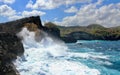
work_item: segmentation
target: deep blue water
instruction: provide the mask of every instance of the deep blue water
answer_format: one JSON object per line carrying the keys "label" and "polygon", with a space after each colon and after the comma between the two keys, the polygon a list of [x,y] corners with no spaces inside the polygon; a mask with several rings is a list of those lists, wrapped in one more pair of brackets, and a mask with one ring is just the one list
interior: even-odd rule
{"label": "deep blue water", "polygon": [[[98,70],[101,74],[102,75],[120,75],[120,41],[100,41],[96,40],[92,41],[87,41],[81,40],[76,43],[72,43],[68,44],[67,45],[70,50],[70,52],[76,53],[76,55],[77,56],[72,57],[70,60],[74,61],[79,62],[86,65],[90,68],[93,68]],[[78,52],[79,54],[78,56],[77,54]]]}

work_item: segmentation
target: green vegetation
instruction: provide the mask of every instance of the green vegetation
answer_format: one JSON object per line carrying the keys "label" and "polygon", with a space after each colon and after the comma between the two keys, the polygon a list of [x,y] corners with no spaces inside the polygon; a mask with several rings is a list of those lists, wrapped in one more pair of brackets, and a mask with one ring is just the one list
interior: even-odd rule
{"label": "green vegetation", "polygon": [[55,23],[49,22],[47,24],[46,22],[44,26],[49,28],[53,28],[58,26],[54,24]]}
{"label": "green vegetation", "polygon": [[74,32],[79,31],[86,32],[95,36],[102,37],[100,38],[110,37],[112,40],[113,37],[117,37],[115,38],[120,37],[120,26],[116,27],[106,28],[101,25],[97,24],[91,24],[87,26],[75,26],[67,27],[55,25],[54,23],[49,22],[44,25],[49,28],[50,27],[55,27],[59,29],[60,31],[60,33],[61,37],[67,36],[66,35],[71,33]]}

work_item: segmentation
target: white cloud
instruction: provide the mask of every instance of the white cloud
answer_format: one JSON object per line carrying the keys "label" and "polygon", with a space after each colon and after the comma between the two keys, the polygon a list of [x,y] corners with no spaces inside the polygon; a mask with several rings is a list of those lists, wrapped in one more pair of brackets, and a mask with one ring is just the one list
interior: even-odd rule
{"label": "white cloud", "polygon": [[0,8],[0,16],[6,17],[10,20],[14,20],[26,17],[35,16],[41,16],[46,14],[46,13],[41,11],[35,10],[29,11],[17,12],[7,5],[1,5]]}
{"label": "white cloud", "polygon": [[45,12],[34,10],[30,11],[23,11],[22,16],[28,17],[31,16],[41,16],[47,14]]}
{"label": "white cloud", "polygon": [[25,11],[21,12],[21,16],[20,13],[18,16],[17,14],[9,17],[9,20],[14,20],[26,17],[35,16],[41,16],[47,14],[44,12],[36,10],[31,10],[33,11]]}
{"label": "white cloud", "polygon": [[7,5],[1,5],[0,8],[0,16],[2,16],[7,17],[12,16],[16,14],[16,11],[12,9],[12,8]]}
{"label": "white cloud", "polygon": [[63,18],[62,22],[55,22],[61,25],[68,26],[75,26],[73,25],[85,26],[90,24],[97,23],[102,25],[106,27],[119,26],[120,24],[120,3],[112,4],[102,6],[98,6],[103,2],[98,2],[101,0],[97,0],[99,1],[95,3],[91,3],[87,5],[82,6],[79,10],[74,16],[70,16]]}
{"label": "white cloud", "polygon": [[35,10],[29,11],[17,12],[13,9],[7,5],[1,5],[0,8],[0,16],[6,17],[10,20],[14,20],[19,19],[24,17],[37,16],[41,16],[46,14],[46,13],[41,11]]}
{"label": "white cloud", "polygon": [[90,0],[36,0],[36,1],[34,4],[32,0],[30,0],[26,6],[27,8],[38,9],[53,9],[58,7],[62,5],[69,5],[77,3],[86,3],[87,1],[87,3],[92,1]]}
{"label": "white cloud", "polygon": [[6,3],[8,4],[12,4],[16,1],[14,0],[0,0],[0,2]]}
{"label": "white cloud", "polygon": [[19,19],[24,17],[19,15],[14,15],[9,17],[8,16],[9,21]]}
{"label": "white cloud", "polygon": [[71,6],[71,7],[65,10],[64,11],[64,12],[69,13],[74,13],[78,11],[78,10],[75,6]]}

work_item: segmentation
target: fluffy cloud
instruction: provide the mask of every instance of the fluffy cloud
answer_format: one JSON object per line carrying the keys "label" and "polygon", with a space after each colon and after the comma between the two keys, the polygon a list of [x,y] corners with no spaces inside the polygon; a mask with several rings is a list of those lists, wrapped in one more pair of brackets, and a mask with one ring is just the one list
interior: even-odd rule
{"label": "fluffy cloud", "polygon": [[9,17],[10,20],[20,19],[20,18],[33,16],[41,16],[47,14],[44,12],[36,10],[31,10],[33,11],[24,11],[19,15],[17,15],[17,14]]}
{"label": "fluffy cloud", "polygon": [[53,9],[58,7],[62,5],[69,5],[73,4],[78,3],[91,2],[91,0],[36,0],[35,4],[34,2],[33,4],[32,0],[30,0],[26,6],[28,8],[37,9],[41,8],[39,9]]}
{"label": "fluffy cloud", "polygon": [[15,2],[15,0],[0,0],[0,2],[7,3],[7,4],[11,4]]}
{"label": "fluffy cloud", "polygon": [[30,11],[23,11],[22,16],[28,17],[31,16],[37,16],[37,15],[41,16],[47,14],[45,12],[34,10]]}
{"label": "fluffy cloud", "polygon": [[64,12],[69,13],[74,13],[78,11],[78,9],[76,7],[72,6],[68,9],[64,10]]}
{"label": "fluffy cloud", "polygon": [[19,19],[24,17],[35,16],[41,16],[46,14],[46,13],[41,11],[35,10],[29,11],[17,12],[13,9],[7,5],[1,5],[0,8],[0,16],[6,17],[10,20],[14,20]]}
{"label": "fluffy cloud", "polygon": [[84,26],[91,24],[96,23],[100,24],[106,27],[119,26],[120,24],[120,3],[112,4],[101,6],[100,5],[102,2],[99,0],[97,0],[99,1],[95,3],[91,3],[87,5],[82,6],[79,10],[74,16],[70,16],[63,18],[62,22],[55,22],[61,25],[67,26],[71,26],[75,25]]}
{"label": "fluffy cloud", "polygon": [[8,17],[12,16],[16,14],[16,11],[12,9],[12,8],[7,5],[1,5],[0,8],[0,16]]}

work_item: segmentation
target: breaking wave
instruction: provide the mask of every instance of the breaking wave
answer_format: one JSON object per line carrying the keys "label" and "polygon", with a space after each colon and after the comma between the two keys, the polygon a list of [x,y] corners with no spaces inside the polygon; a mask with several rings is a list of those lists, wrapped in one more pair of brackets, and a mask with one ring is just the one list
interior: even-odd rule
{"label": "breaking wave", "polygon": [[[26,29],[28,28],[23,28],[22,31],[17,34],[20,38],[21,36],[23,40],[22,41],[24,48],[25,51],[23,56],[17,58],[17,60],[13,63],[15,64],[17,69],[21,75],[100,75],[100,72],[96,69],[89,68],[89,67],[79,62],[75,61],[69,60],[71,57],[75,57],[77,56],[81,57],[84,56],[84,53],[83,55],[79,54],[77,54],[70,52],[67,46],[63,43],[57,42],[55,41],[45,33],[43,34],[45,34],[44,38],[40,41],[36,41],[35,38],[35,32],[31,32]],[[90,55],[86,56],[86,53],[85,56],[86,57],[92,56]]]}

